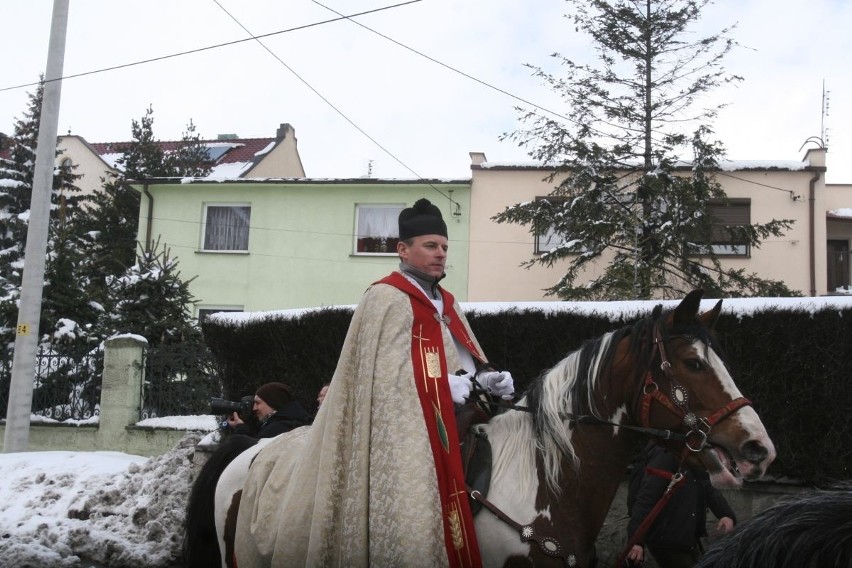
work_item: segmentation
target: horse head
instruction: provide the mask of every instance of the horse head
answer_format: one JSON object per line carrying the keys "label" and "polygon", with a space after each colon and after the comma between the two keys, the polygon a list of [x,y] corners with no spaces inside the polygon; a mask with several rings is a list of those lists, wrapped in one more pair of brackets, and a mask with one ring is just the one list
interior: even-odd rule
{"label": "horse head", "polygon": [[709,311],[699,315],[699,304],[703,291],[697,290],[687,295],[675,309],[665,314],[656,309],[647,332],[654,346],[649,369],[641,383],[636,414],[643,426],[668,429],[682,434],[683,440],[664,442],[670,449],[681,454],[687,464],[705,469],[709,472],[713,485],[719,487],[741,486],[743,480],[761,477],[776,456],[774,446],[757,414],[735,384],[712,332],[721,310],[721,300]]}

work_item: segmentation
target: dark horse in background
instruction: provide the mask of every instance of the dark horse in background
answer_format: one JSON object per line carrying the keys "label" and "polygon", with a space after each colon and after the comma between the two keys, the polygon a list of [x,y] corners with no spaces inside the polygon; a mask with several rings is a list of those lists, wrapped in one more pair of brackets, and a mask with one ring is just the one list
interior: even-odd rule
{"label": "dark horse in background", "polygon": [[696,568],[762,568],[768,566],[775,568],[852,568],[852,483],[847,482],[842,485],[825,490],[808,492],[789,497],[760,513],[739,526],[731,533],[714,543],[700,561]]}
{"label": "dark horse in background", "polygon": [[[587,342],[533,382],[516,406],[526,411],[508,411],[475,428],[488,437],[493,455],[493,467],[486,505],[474,518],[484,566],[588,566],[595,563],[594,543],[637,446],[648,436],[657,437],[690,466],[707,470],[716,487],[738,487],[744,480],[759,478],[775,457],[775,449],[757,415],[735,385],[710,331],[721,310],[721,301],[705,314],[699,314],[701,291],[693,291],[674,309],[664,313],[659,305],[650,317]],[[254,445],[230,462],[216,485],[216,535],[228,561],[235,546],[226,536],[234,531],[225,518],[256,454],[264,449]],[[192,550],[217,545],[196,535],[200,527],[187,526],[187,564],[194,567]],[[282,436],[301,436],[298,430]]]}

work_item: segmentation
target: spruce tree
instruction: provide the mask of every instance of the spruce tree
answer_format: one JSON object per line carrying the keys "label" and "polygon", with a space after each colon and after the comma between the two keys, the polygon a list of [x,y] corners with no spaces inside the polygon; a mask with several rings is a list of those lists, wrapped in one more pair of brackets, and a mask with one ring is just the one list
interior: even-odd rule
{"label": "spruce tree", "polygon": [[199,331],[192,317],[191,309],[195,302],[188,285],[193,279],[181,280],[177,259],[170,257],[168,249],[160,250],[158,242],[151,250],[141,250],[134,264],[123,275],[108,278],[109,294],[100,326],[107,334],[130,333],[143,336],[151,347],[198,339]]}
{"label": "spruce tree", "polygon": [[91,290],[92,299],[101,304],[108,302],[109,287],[106,280],[122,276],[133,267],[136,260],[138,222],[140,202],[140,195],[127,182],[153,177],[202,176],[210,170],[207,149],[201,142],[191,119],[176,150],[164,151],[153,132],[154,110],[150,105],[142,118],[131,122],[131,141],[120,148],[122,155],[117,162],[122,171],[103,179],[103,186],[90,197],[87,213],[85,237],[87,254],[90,260],[88,277],[93,283]]}
{"label": "spruce tree", "polygon": [[[39,329],[39,350],[51,359],[39,358],[33,398],[35,410],[55,418],[82,417],[93,410],[99,388],[97,382],[90,380],[95,369],[88,362],[87,353],[98,339],[92,327],[99,314],[97,307],[89,301],[84,266],[87,259],[81,249],[81,202],[73,169],[59,168],[54,171],[48,227],[44,281]],[[27,110],[17,122],[11,140],[11,158],[0,164],[0,220],[0,288],[2,295],[0,302],[0,334],[2,365],[0,369],[0,387],[5,395],[9,380],[23,271],[25,267],[25,251],[33,185],[35,160],[43,94],[43,82],[30,97]]]}
{"label": "spruce tree", "polygon": [[[97,317],[96,309],[87,301],[85,292],[87,281],[81,276],[86,258],[81,249],[81,201],[78,188],[74,183],[79,176],[69,169],[59,168],[54,172],[45,267],[45,283],[42,295],[42,310],[39,328],[42,335],[42,342],[52,343],[58,341],[62,343],[85,344],[92,325]],[[0,309],[3,325],[0,334],[5,345],[10,349],[14,343],[13,329],[17,320],[17,302],[19,298],[33,184],[34,168],[44,84],[40,83],[35,93],[31,94],[27,110],[16,123],[11,148],[11,159],[3,164],[0,176],[0,185],[4,190],[0,199],[0,243],[3,253],[0,257],[0,283],[3,293]]]}
{"label": "spruce tree", "polygon": [[83,233],[84,248],[89,260],[86,266],[86,277],[90,283],[90,293],[92,301],[102,304],[107,300],[107,278],[124,274],[136,262],[137,234],[139,218],[140,194],[118,176],[110,173],[106,178],[102,178],[103,185],[88,198]]}
{"label": "spruce tree", "polygon": [[[571,15],[576,31],[588,34],[597,54],[598,65],[581,64],[555,53],[567,76],[557,77],[533,65],[536,74],[560,94],[570,107],[565,121],[521,108],[524,127],[506,136],[529,148],[531,157],[555,167],[551,181],[566,174],[547,199],[510,206],[494,217],[495,221],[528,225],[533,236],[556,234],[563,244],[527,262],[552,266],[561,259],[569,260],[567,271],[548,292],[564,299],[643,299],[681,296],[694,288],[703,288],[711,297],[795,294],[782,283],[722,266],[711,244],[720,242],[721,233],[725,243],[743,243],[756,248],[768,236],[781,236],[793,221],[776,219],[767,223],[725,228],[711,213],[711,200],[724,203],[727,197],[714,175],[725,148],[713,138],[711,123],[721,106],[705,108],[707,93],[718,86],[742,80],[726,72],[721,61],[736,45],[727,28],[714,35],[695,37],[692,29],[709,0],[568,0],[576,10]],[[576,281],[593,262],[602,268],[600,275],[580,285]]]}
{"label": "spruce tree", "polygon": [[116,161],[122,171],[122,178],[126,180],[139,180],[152,177],[167,177],[175,174],[167,162],[166,153],[156,141],[153,131],[153,108],[149,106],[144,116],[138,121],[134,119],[131,125],[131,142],[122,146],[119,150],[122,154]]}
{"label": "spruce tree", "polygon": [[181,141],[178,146],[177,150],[168,157],[174,175],[185,177],[202,177],[208,174],[211,168],[207,147],[201,143],[201,137],[196,131],[196,127],[190,118],[186,132],[183,132]]}

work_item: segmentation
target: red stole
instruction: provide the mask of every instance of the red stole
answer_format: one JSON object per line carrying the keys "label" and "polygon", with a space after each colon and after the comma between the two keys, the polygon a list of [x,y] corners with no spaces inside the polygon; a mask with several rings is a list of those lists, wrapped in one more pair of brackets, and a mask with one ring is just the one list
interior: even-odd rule
{"label": "red stole", "polygon": [[482,565],[466,490],[453,403],[447,377],[448,372],[441,325],[445,323],[454,338],[467,348],[476,359],[485,362],[454,309],[454,297],[443,288],[439,288],[443,298],[444,314],[438,314],[434,305],[419,288],[397,271],[378,282],[394,286],[409,295],[414,318],[411,348],[414,377],[431,445],[442,506],[446,550],[451,567],[478,567]]}

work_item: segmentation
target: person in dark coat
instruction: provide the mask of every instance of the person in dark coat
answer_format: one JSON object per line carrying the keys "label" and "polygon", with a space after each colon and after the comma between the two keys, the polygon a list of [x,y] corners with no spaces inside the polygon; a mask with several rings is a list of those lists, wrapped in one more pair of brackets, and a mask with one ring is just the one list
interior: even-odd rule
{"label": "person in dark coat", "polygon": [[[659,513],[644,538],[644,543],[661,568],[687,568],[695,565],[702,554],[700,539],[706,535],[706,511],[708,507],[719,520],[715,529],[723,534],[731,531],[736,523],[735,513],[721,493],[711,485],[707,472],[687,468],[684,472],[685,479],[681,486],[675,489],[669,502]],[[646,470],[631,508],[631,515],[627,530],[629,539],[639,527],[662,496],[670,480],[655,472],[677,472],[678,461],[671,453],[655,443],[645,450],[647,455]],[[644,563],[644,548],[640,542],[628,552],[627,559],[637,565]]]}
{"label": "person in dark coat", "polygon": [[259,422],[259,426],[256,430],[242,420],[237,413],[233,413],[229,416],[227,421],[232,433],[246,435],[258,438],[270,438],[289,431],[298,427],[311,424],[313,418],[293,396],[289,387],[283,383],[277,382],[272,382],[263,385],[256,391],[252,408],[253,413]]}

